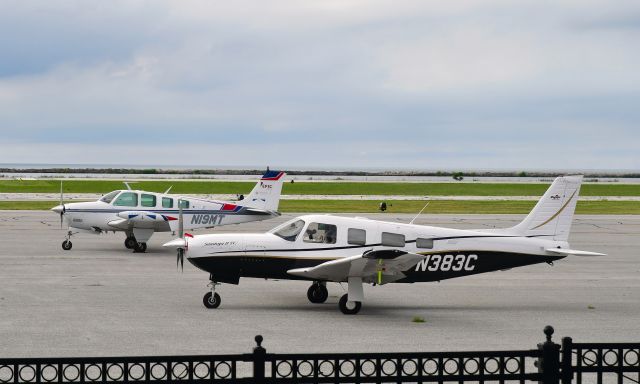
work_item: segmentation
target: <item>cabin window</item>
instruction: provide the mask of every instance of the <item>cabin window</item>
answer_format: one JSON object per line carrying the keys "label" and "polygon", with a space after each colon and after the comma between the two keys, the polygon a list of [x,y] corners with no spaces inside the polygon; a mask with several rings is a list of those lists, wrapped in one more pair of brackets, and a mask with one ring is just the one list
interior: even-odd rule
{"label": "cabin window", "polygon": [[361,229],[349,228],[348,231],[348,244],[365,245],[366,243],[366,231]]}
{"label": "cabin window", "polygon": [[141,206],[146,207],[155,207],[156,205],[156,197],[155,195],[147,194],[141,194]]}
{"label": "cabin window", "polygon": [[386,232],[382,232],[381,238],[381,242],[383,246],[404,247],[405,245],[405,236],[401,234],[398,234]]}
{"label": "cabin window", "polygon": [[331,224],[317,223],[310,223],[305,232],[303,239],[304,242],[315,243],[336,244],[336,239],[337,227]]}
{"label": "cabin window", "polygon": [[285,240],[290,241],[295,241],[297,237],[302,230],[305,224],[304,220],[297,220],[297,221],[284,225],[280,228],[273,232],[275,235],[280,237]]}
{"label": "cabin window", "polygon": [[188,209],[189,207],[189,201],[185,200],[179,200],[179,207],[183,209]]}
{"label": "cabin window", "polygon": [[122,192],[118,197],[113,204],[115,206],[136,207],[138,204],[138,194],[133,192]]}
{"label": "cabin window", "polygon": [[162,207],[165,208],[173,208],[173,206],[174,202],[172,198],[164,197],[162,199]]}
{"label": "cabin window", "polygon": [[111,192],[101,198],[100,201],[107,203],[111,203],[111,201],[121,192],[119,191],[114,191],[112,192]]}
{"label": "cabin window", "polygon": [[417,238],[416,241],[416,246],[417,248],[421,248],[432,249],[434,244],[433,241],[433,239]]}

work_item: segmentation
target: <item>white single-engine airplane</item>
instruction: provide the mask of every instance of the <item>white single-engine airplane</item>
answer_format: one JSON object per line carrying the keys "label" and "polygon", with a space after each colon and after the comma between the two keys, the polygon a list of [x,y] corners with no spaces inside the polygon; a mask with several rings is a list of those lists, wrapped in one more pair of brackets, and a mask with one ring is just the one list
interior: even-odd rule
{"label": "white single-engine airplane", "polygon": [[70,238],[74,233],[85,232],[97,234],[110,231],[122,231],[126,233],[125,247],[136,252],[144,252],[148,241],[154,232],[175,232],[178,228],[178,212],[183,210],[185,219],[183,225],[185,229],[211,228],[223,225],[236,224],[267,219],[280,215],[277,211],[285,172],[267,170],[248,196],[240,202],[228,202],[176,196],[158,193],[136,190],[118,190],[111,192],[94,202],[70,203],[64,204],[61,191],[61,203],[50,210],[60,214],[61,226],[64,219],[69,226],[66,238],[62,244],[63,250],[70,250],[72,246]]}
{"label": "white single-engine airplane", "polygon": [[339,308],[345,314],[357,314],[364,298],[362,284],[384,285],[388,283],[430,282],[546,262],[550,264],[567,256],[603,256],[600,253],[572,250],[567,242],[579,192],[582,176],[566,176],[557,178],[525,219],[513,228],[464,230],[325,215],[308,215],[295,218],[263,234],[213,234],[196,236],[188,239],[182,236],[164,245],[177,248],[179,260],[185,253],[192,264],[210,274],[211,290],[202,298],[206,308],[217,308],[222,300],[214,288],[220,283],[238,284],[240,277],[249,277],[271,279],[298,279],[314,281],[306,293],[311,303],[323,303],[328,297],[326,282],[348,282],[348,291],[339,301]]}

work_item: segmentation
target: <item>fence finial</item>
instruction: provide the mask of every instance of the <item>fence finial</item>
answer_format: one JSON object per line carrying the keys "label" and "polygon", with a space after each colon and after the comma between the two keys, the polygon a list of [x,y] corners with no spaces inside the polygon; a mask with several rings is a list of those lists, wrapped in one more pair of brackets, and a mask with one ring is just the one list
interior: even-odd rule
{"label": "fence finial", "polygon": [[261,344],[263,340],[263,337],[260,335],[256,335],[255,338],[254,338],[257,344],[257,347],[261,347]]}
{"label": "fence finial", "polygon": [[543,331],[546,336],[547,340],[547,342],[551,342],[552,336],[554,332],[554,328],[552,326],[548,325],[544,328],[544,330]]}

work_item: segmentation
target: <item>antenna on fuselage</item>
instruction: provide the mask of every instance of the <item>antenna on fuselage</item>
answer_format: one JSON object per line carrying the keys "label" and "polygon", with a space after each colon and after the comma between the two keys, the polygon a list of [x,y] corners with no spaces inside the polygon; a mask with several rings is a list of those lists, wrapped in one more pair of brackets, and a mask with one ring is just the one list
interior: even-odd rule
{"label": "antenna on fuselage", "polygon": [[168,194],[171,189],[172,189],[173,185],[171,185],[164,193],[164,194]]}
{"label": "antenna on fuselage", "polygon": [[131,188],[128,182],[123,182],[129,191],[130,189],[131,191]]}
{"label": "antenna on fuselage", "polygon": [[428,201],[425,205],[415,217],[411,220],[409,224],[413,224],[413,223],[419,216],[427,207],[429,205],[430,201]]}

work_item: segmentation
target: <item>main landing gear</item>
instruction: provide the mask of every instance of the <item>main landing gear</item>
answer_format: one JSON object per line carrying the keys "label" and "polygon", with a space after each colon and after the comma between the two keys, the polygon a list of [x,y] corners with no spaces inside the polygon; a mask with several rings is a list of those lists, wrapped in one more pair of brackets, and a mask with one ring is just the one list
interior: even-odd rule
{"label": "main landing gear", "polygon": [[143,253],[147,250],[147,246],[146,242],[138,242],[135,237],[131,234],[132,235],[128,235],[124,242],[125,247],[128,249],[133,249],[135,254],[136,253]]}
{"label": "main landing gear", "polygon": [[72,243],[70,240],[71,237],[73,233],[71,232],[73,231],[68,231],[66,238],[62,243],[62,249],[66,251],[71,250],[72,248]]}
{"label": "main landing gear", "polygon": [[127,249],[132,249],[136,246],[137,242],[134,236],[130,235],[125,239],[124,244]]}
{"label": "main landing gear", "polygon": [[[352,315],[356,314],[361,310],[363,298],[362,279],[360,278],[349,278],[349,284],[348,293],[343,295],[340,299],[338,305],[340,310],[343,314]],[[308,288],[307,295],[309,301],[316,304],[323,303],[328,299],[328,292],[325,282],[316,281]]]}
{"label": "main landing gear", "polygon": [[307,294],[308,300],[312,303],[318,304],[323,303],[327,300],[328,296],[328,291],[326,287],[326,283],[315,282],[308,288]]}
{"label": "main landing gear", "polygon": [[348,277],[348,290],[347,294],[344,294],[339,301],[339,308],[343,314],[348,315],[353,315],[357,314],[360,310],[362,306],[362,302],[364,298],[363,289],[363,282],[361,277]]}
{"label": "main landing gear", "polygon": [[208,285],[212,291],[206,293],[203,298],[203,303],[206,308],[210,309],[214,309],[219,307],[221,303],[221,298],[219,294],[214,291],[217,285],[221,284],[216,282],[212,281]]}
{"label": "main landing gear", "polygon": [[348,294],[344,294],[339,301],[339,308],[343,314],[350,315],[357,314],[360,310],[362,305],[362,301],[348,301]]}
{"label": "main landing gear", "polygon": [[136,242],[136,244],[134,247],[134,253],[143,253],[145,252],[147,248],[147,244],[143,242]]}

